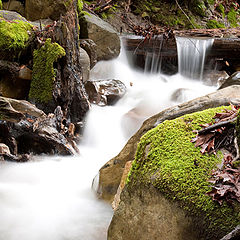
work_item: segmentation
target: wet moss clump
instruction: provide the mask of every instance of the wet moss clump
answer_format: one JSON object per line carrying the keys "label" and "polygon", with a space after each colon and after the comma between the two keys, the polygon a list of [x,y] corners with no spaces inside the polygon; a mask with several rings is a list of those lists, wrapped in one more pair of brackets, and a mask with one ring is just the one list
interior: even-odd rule
{"label": "wet moss clump", "polygon": [[221,206],[205,194],[211,190],[209,180],[212,169],[216,169],[218,164],[222,162],[223,155],[218,151],[216,155],[212,154],[200,154],[200,148],[195,147],[191,140],[197,134],[192,131],[201,129],[200,124],[204,124],[213,122],[212,117],[217,113],[229,107],[217,107],[219,108],[209,109],[204,111],[186,115],[177,119],[164,121],[155,128],[146,133],[142,138],[138,146],[135,159],[133,163],[132,168],[127,181],[129,187],[140,183],[147,186],[150,184],[157,188],[167,198],[178,202],[182,208],[195,216],[203,216],[204,225],[207,227],[206,232],[212,233],[215,231],[225,234],[233,229],[236,225],[240,224],[240,213],[233,208],[225,203]]}
{"label": "wet moss clump", "polygon": [[18,20],[10,21],[6,21],[0,18],[0,49],[3,50],[17,50],[22,49],[26,47],[26,44],[29,39],[30,31],[31,31],[33,26],[27,22],[22,21]]}
{"label": "wet moss clump", "polygon": [[42,103],[46,103],[52,100],[52,96],[53,84],[55,77],[54,69],[53,67],[53,63],[55,62],[66,54],[64,48],[62,48],[59,44],[55,43],[51,43],[51,39],[47,39],[45,43],[40,49],[36,50],[34,50],[33,57],[33,75],[29,94],[29,98],[32,100],[36,100]]}

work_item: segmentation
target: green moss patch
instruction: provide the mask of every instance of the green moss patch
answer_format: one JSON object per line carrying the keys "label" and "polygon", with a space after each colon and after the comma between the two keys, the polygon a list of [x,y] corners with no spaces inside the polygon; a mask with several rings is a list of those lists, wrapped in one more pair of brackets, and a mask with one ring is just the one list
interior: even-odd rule
{"label": "green moss patch", "polygon": [[191,140],[197,134],[192,131],[201,129],[200,124],[208,123],[213,121],[212,117],[226,107],[218,107],[220,108],[211,109],[183,116],[174,120],[168,120],[164,122],[148,132],[142,137],[137,149],[136,156],[128,180],[129,187],[139,183],[148,185],[151,184],[155,187],[168,198],[179,202],[180,206],[196,216],[204,216],[204,221],[209,231],[216,230],[225,233],[233,229],[236,225],[240,224],[240,216],[239,212],[230,207],[225,202],[222,206],[212,201],[211,197],[207,196],[206,193],[211,190],[209,180],[212,169],[217,168],[217,165],[221,163],[223,155],[220,151],[216,155],[200,154],[200,148],[195,147]]}
{"label": "green moss patch", "polygon": [[228,12],[227,16],[228,22],[229,22],[231,27],[236,27],[238,26],[237,21],[237,16],[238,18],[236,11],[235,12],[234,8],[230,8],[232,9]]}
{"label": "green moss patch", "polygon": [[65,56],[65,51],[59,44],[55,43],[51,43],[51,39],[47,39],[44,45],[39,49],[34,51],[33,57],[33,74],[29,96],[30,99],[33,99],[43,103],[47,103],[48,101],[52,100],[52,96],[53,84],[55,77],[54,69],[52,64],[58,60],[58,58]]}
{"label": "green moss patch", "polygon": [[6,21],[0,18],[0,49],[3,50],[14,50],[21,49],[25,48],[27,42],[29,38],[29,31],[31,31],[32,27],[32,25],[26,22],[18,20],[12,21]]}

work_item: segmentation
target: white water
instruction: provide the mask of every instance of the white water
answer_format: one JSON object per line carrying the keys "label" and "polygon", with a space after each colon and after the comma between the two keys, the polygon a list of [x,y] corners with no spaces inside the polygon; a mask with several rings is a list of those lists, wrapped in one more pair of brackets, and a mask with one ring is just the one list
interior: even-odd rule
{"label": "white water", "polygon": [[[107,107],[101,107],[93,106],[87,117],[87,124],[84,134],[84,141],[80,147],[81,156],[71,157],[51,157],[45,156],[35,157],[35,161],[19,164],[15,163],[1,162],[0,171],[0,240],[106,240],[106,231],[112,215],[112,211],[110,206],[96,199],[91,189],[92,180],[102,165],[119,152],[131,134],[138,129],[143,120],[167,107],[196,97],[214,91],[214,87],[204,86],[200,82],[188,80],[179,75],[169,77],[158,74],[144,74],[135,71],[128,66],[126,55],[122,52],[121,56],[113,61],[98,63],[91,74],[91,79],[102,79],[115,78],[124,82],[127,87],[127,93],[115,106]],[[170,99],[175,91],[182,93],[178,97],[178,101]]]}
{"label": "white water", "polygon": [[205,60],[205,57],[207,52],[211,47],[213,43],[214,39],[200,39],[194,38],[176,37],[178,52],[178,61],[179,73],[183,76],[187,77],[191,79],[198,79],[202,80],[203,76],[203,72]]}

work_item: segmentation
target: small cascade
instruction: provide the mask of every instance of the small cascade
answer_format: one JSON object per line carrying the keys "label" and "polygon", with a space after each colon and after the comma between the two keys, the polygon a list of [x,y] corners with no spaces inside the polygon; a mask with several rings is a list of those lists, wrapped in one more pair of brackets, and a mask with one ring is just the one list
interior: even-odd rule
{"label": "small cascade", "polygon": [[192,38],[180,37],[176,37],[177,46],[178,58],[178,70],[180,74],[181,75],[191,79],[198,79],[202,80],[203,76],[203,72],[205,60],[207,52],[211,47],[213,43],[214,39],[202,39]]}
{"label": "small cascade", "polygon": [[[156,73],[160,73],[161,69],[161,51],[163,43],[163,35],[162,35],[155,37],[155,40],[159,40],[157,41],[153,41],[152,51],[151,52],[147,52],[146,55],[144,70],[145,73],[152,73],[152,74]],[[156,48],[156,52],[155,50]]]}

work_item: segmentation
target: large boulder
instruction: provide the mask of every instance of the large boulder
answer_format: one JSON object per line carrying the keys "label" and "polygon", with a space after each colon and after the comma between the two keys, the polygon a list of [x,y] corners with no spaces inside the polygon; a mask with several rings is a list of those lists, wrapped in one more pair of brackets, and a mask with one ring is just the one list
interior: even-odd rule
{"label": "large boulder", "polygon": [[197,135],[195,131],[201,129],[201,125],[212,122],[216,113],[223,111],[228,107],[225,106],[185,115],[172,120],[166,120],[147,132],[141,139],[138,146],[133,164],[125,187],[121,195],[121,200],[119,205],[114,214],[108,233],[108,240],[124,240],[122,239],[135,240],[155,239],[162,240],[168,239],[185,240],[185,239],[214,240],[219,239],[232,230],[240,223],[239,209],[240,205],[237,201],[233,201],[231,206],[224,201],[221,206],[218,202],[214,202],[210,196],[205,194],[211,190],[209,182],[211,171],[221,165],[223,161],[223,154],[219,151],[215,154],[202,154],[200,148],[196,148],[190,140]]}
{"label": "large boulder", "polygon": [[169,120],[181,116],[185,114],[191,113],[209,108],[215,107],[223,105],[227,105],[234,99],[240,99],[240,86],[231,86],[218,91],[182,104],[169,108],[153,116],[145,121],[140,129],[130,138],[125,146],[119,154],[115,157],[107,162],[100,170],[99,185],[97,190],[99,197],[111,202],[112,202],[117,191],[123,172],[125,165],[127,161],[133,161],[135,156],[137,145],[142,135],[162,122],[168,119]]}
{"label": "large boulder", "polygon": [[112,26],[98,17],[91,14],[88,14],[83,17],[85,18],[81,20],[81,27],[87,29],[86,34],[83,38],[88,38],[92,40],[96,43],[97,47],[97,59],[98,61],[103,60],[109,60],[115,58],[119,55],[120,51],[120,40],[117,32],[111,27]]}
{"label": "large boulder", "polygon": [[86,90],[89,96],[89,99],[91,103],[97,104],[101,106],[109,105],[113,105],[114,104],[122,97],[123,97],[126,92],[126,86],[120,80],[110,79],[109,80],[105,80],[87,81],[85,85]]}
{"label": "large boulder", "polygon": [[64,16],[71,6],[71,4],[72,0],[67,0],[69,1],[63,0],[26,0],[25,3],[25,14],[27,19],[32,21],[40,19],[50,18],[54,20],[58,20],[62,14]]}

